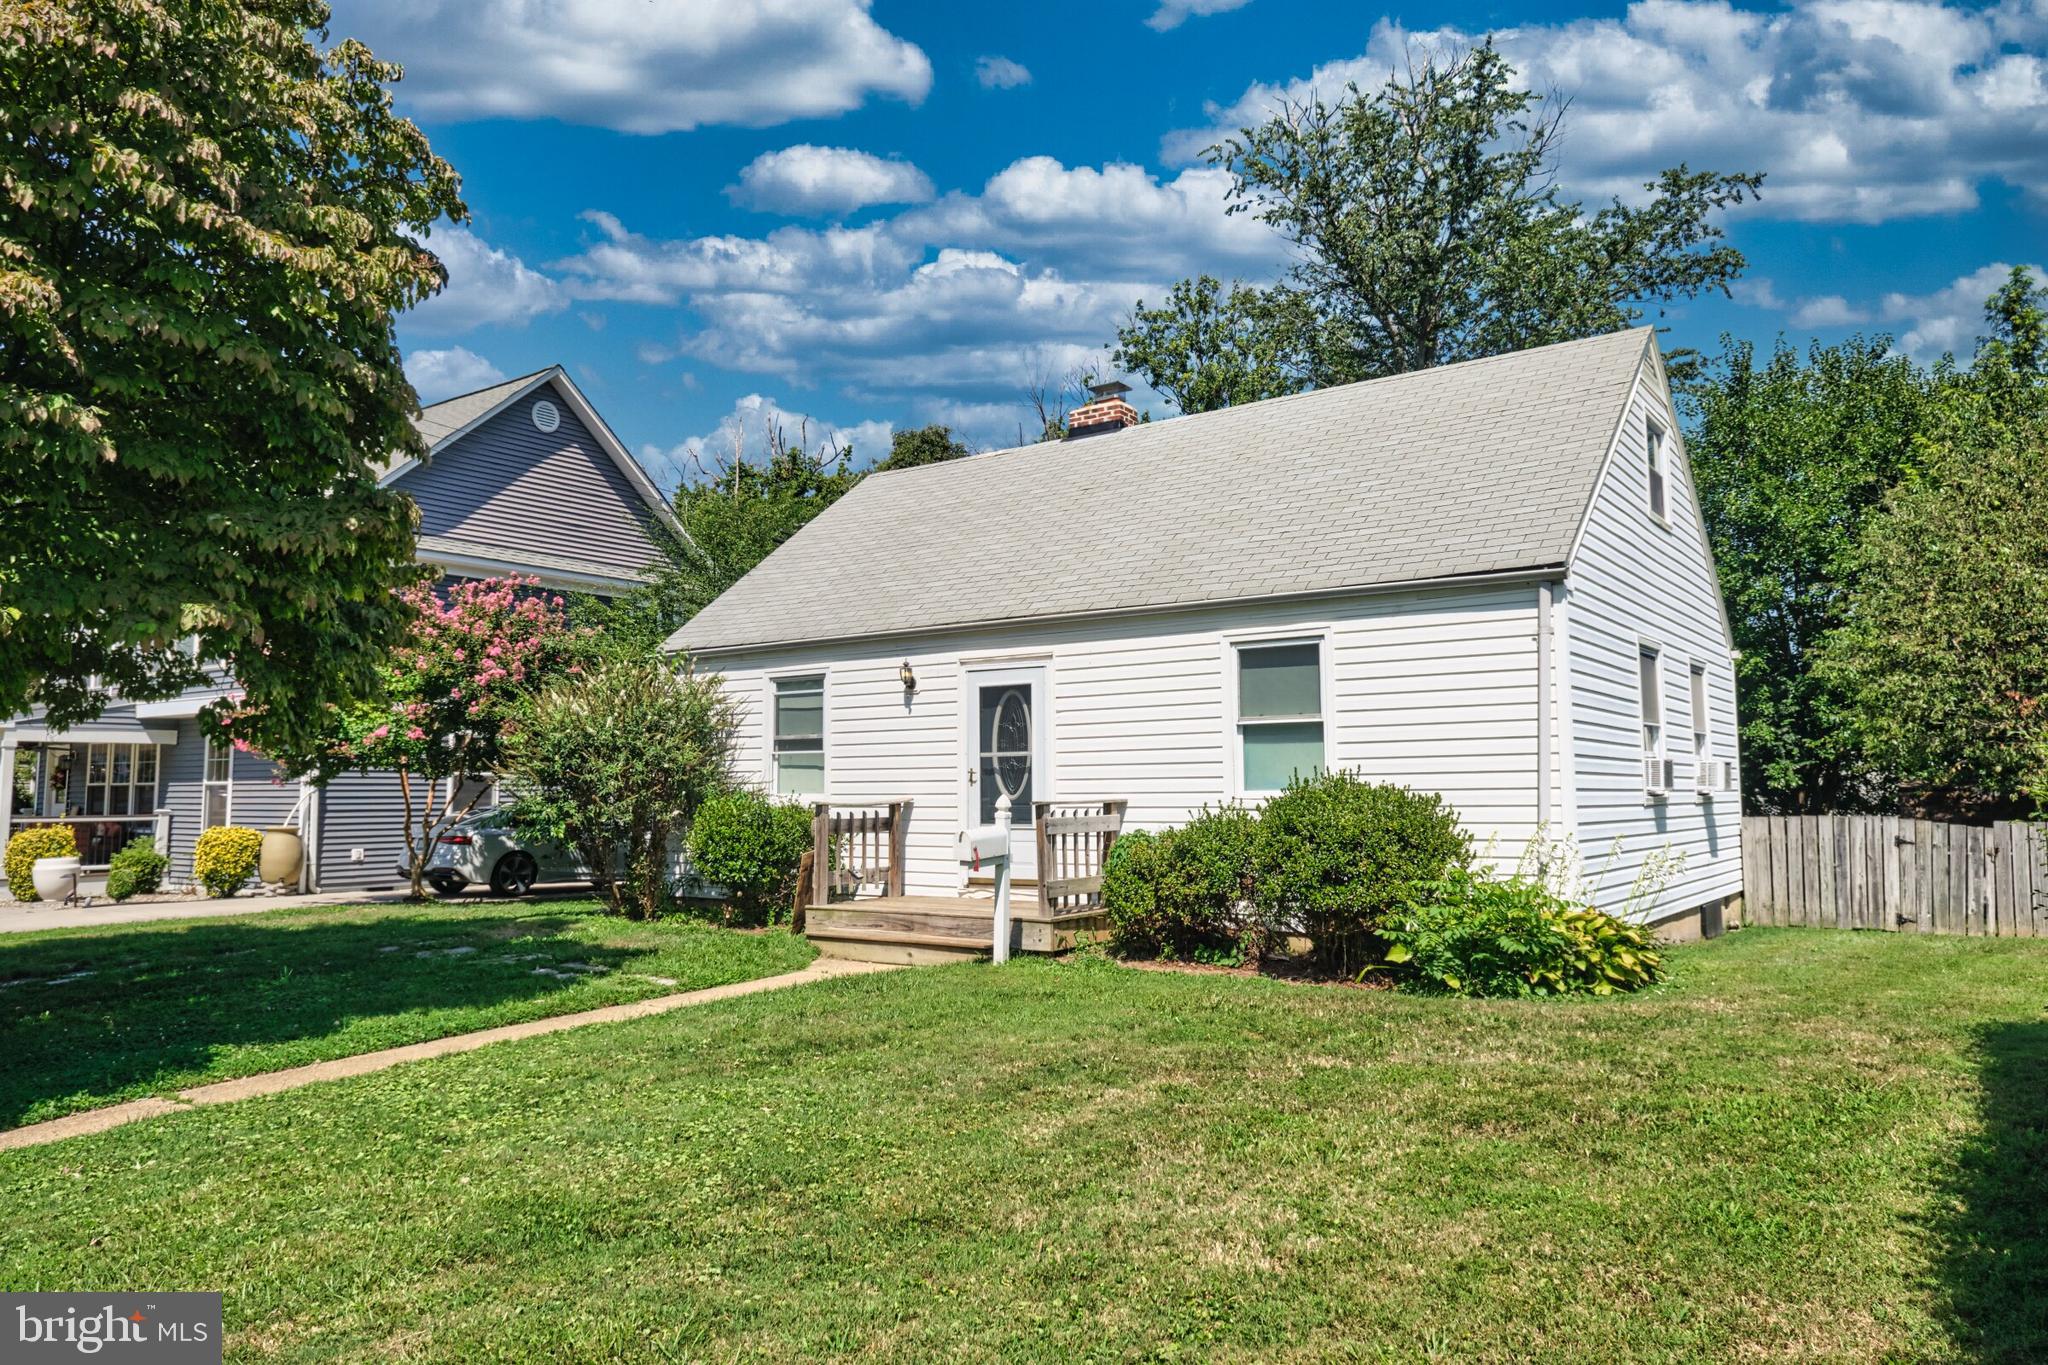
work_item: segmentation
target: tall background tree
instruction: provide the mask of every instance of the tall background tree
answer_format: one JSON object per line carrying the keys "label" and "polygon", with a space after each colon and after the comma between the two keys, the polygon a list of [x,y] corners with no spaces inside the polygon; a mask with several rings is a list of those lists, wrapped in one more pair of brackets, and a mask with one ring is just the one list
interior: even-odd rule
{"label": "tall background tree", "polygon": [[1265,288],[1200,279],[1182,283],[1162,308],[1139,305],[1117,338],[1114,360],[1192,412],[1289,391],[1399,373],[1613,330],[1641,319],[1645,305],[1727,290],[1746,262],[1724,239],[1719,215],[1758,192],[1763,175],[1668,169],[1647,185],[1645,202],[1591,208],[1561,196],[1553,180],[1566,105],[1513,85],[1514,68],[1488,43],[1447,58],[1430,57],[1369,95],[1352,86],[1337,102],[1295,101],[1209,150],[1209,159],[1232,176],[1229,212],[1252,214],[1277,230],[1294,261],[1284,280]]}
{"label": "tall background tree", "polygon": [[1783,341],[1762,358],[1749,342],[1732,342],[1678,397],[1688,421],[1687,448],[1736,643],[1744,789],[1755,809],[1805,812],[1879,808],[1890,799],[1885,777],[1867,762],[1845,726],[1846,699],[1815,668],[1822,645],[1843,624],[1855,557],[1865,522],[1912,463],[1940,396],[1934,379],[1880,337],[1811,348],[1804,359]]}
{"label": "tall background tree", "polygon": [[317,723],[324,706],[374,688],[376,666],[406,620],[393,590],[414,575],[412,510],[401,495],[377,488],[376,461],[424,451],[407,418],[416,405],[393,339],[393,316],[442,284],[441,265],[417,242],[438,219],[465,217],[456,174],[390,105],[397,70],[351,40],[324,48],[328,8],[317,0],[16,1],[0,6],[0,651],[0,715],[41,702],[60,725],[96,714],[114,689],[131,699],[168,695],[192,680],[197,665],[176,643],[197,634],[200,657],[223,660],[279,738]]}
{"label": "tall background tree", "polygon": [[2031,762],[2027,727],[2041,700],[2036,642],[2048,634],[2041,591],[2041,527],[2027,499],[2037,497],[2048,389],[2048,290],[2017,269],[1986,303],[1986,330],[1968,366],[1948,356],[1923,369],[1880,337],[1811,348],[1804,361],[1782,343],[1762,362],[1749,344],[1733,342],[1680,393],[1689,428],[1687,444],[1738,648],[1745,794],[1751,807],[1768,811],[1914,810],[1967,815],[2016,810],[2033,797],[2014,783]]}
{"label": "tall background tree", "polygon": [[[690,618],[851,489],[870,471],[855,468],[855,450],[828,442],[807,450],[803,431],[793,443],[773,425],[764,434],[763,454],[754,455],[737,436],[732,451],[700,465],[675,493],[671,502],[681,531],[660,536],[665,559],[646,588],[589,617],[623,638],[658,640]],[[876,472],[920,467],[973,453],[944,424],[892,432],[890,453],[873,467]]]}

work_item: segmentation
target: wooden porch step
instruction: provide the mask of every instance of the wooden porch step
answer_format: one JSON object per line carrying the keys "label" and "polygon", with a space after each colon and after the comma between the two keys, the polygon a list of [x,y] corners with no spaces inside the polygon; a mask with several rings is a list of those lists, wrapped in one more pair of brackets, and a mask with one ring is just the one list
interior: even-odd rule
{"label": "wooden porch step", "polygon": [[941,947],[985,952],[992,950],[992,931],[986,930],[977,938],[969,936],[880,929],[863,927],[830,927],[808,926],[805,935],[815,940],[860,941],[926,947]]}

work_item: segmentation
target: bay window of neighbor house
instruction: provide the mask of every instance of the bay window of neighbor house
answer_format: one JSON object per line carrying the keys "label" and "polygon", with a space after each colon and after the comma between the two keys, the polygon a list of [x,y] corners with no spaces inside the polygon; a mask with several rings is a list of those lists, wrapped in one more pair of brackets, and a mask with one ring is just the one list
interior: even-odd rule
{"label": "bay window of neighbor house", "polygon": [[822,795],[825,789],[823,718],[824,678],[820,675],[775,680],[772,742],[775,791],[790,795]]}
{"label": "bay window of neighbor house", "polygon": [[209,739],[206,746],[202,787],[202,828],[212,828],[229,824],[231,811],[231,781],[232,747],[225,742]]}
{"label": "bay window of neighbor house", "polygon": [[1325,736],[1321,702],[1320,644],[1314,641],[1238,645],[1238,716],[1241,786],[1249,794],[1281,791],[1294,776],[1319,773],[1325,766]]}

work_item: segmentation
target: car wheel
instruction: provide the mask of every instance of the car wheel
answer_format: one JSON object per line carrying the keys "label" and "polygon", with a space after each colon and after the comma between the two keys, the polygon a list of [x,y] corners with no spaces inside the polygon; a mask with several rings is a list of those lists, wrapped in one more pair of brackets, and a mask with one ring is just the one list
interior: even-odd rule
{"label": "car wheel", "polygon": [[432,890],[437,894],[444,897],[453,897],[459,895],[468,884],[464,878],[453,876],[442,876],[428,879]]}
{"label": "car wheel", "polygon": [[505,896],[519,896],[529,892],[538,879],[538,866],[530,854],[516,850],[507,853],[499,860],[492,873],[491,886],[495,893]]}

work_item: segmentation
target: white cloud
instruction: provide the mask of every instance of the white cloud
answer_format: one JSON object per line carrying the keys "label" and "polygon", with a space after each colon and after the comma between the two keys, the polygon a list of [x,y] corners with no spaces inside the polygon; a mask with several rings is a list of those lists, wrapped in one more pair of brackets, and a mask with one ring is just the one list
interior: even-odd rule
{"label": "white cloud", "polygon": [[647,135],[717,124],[759,126],[845,113],[875,95],[919,103],[931,86],[931,64],[921,48],[884,30],[870,15],[871,0],[722,0],[715,4],[662,0],[355,0],[340,7],[334,31],[363,39],[378,55],[405,65],[400,100],[436,119],[549,118]]}
{"label": "white cloud", "polygon": [[923,203],[933,198],[933,186],[923,172],[908,162],[884,159],[856,149],[799,144],[759,156],[740,172],[740,183],[726,190],[735,201],[763,209],[791,214],[844,213],[869,205]]}
{"label": "white cloud", "polygon": [[406,374],[423,404],[432,403],[503,381],[507,376],[491,362],[466,348],[457,346],[445,349],[414,351],[405,357],[404,366]]}
{"label": "white cloud", "polygon": [[[1572,101],[1560,169],[1574,192],[1631,198],[1658,170],[1684,162],[1696,168],[1766,171],[1761,214],[1806,220],[1872,222],[1973,209],[1981,183],[1999,180],[2038,196],[2048,179],[2048,13],[2034,0],[2007,0],[1979,10],[1922,0],[1806,0],[1783,10],[1745,10],[1723,0],[1636,0],[1621,17],[1498,29],[1493,38],[1532,88],[1557,91]],[[1470,45],[1476,36],[1451,29],[1409,32],[1383,20],[1359,57],[1327,64],[1296,80],[1252,84],[1235,102],[1208,107],[1209,126],[1169,135],[1163,146],[1171,159],[1193,161],[1218,134],[1263,119],[1279,99],[1340,95],[1346,82],[1377,88],[1414,46],[1446,50]]]}
{"label": "white cloud", "polygon": [[1247,5],[1251,0],[1160,0],[1157,10],[1145,20],[1146,25],[1156,31],[1168,31],[1178,26],[1191,16],[1203,16],[1232,11]]}
{"label": "white cloud", "polygon": [[1794,327],[1814,330],[1857,325],[1869,321],[1871,315],[1866,311],[1851,304],[1841,295],[1826,295],[1802,300],[1791,313],[1789,320]]}
{"label": "white cloud", "polygon": [[1270,230],[1245,216],[1225,217],[1221,173],[1196,167],[1163,182],[1136,166],[1069,167],[1047,157],[1028,157],[1001,170],[976,193],[959,193],[855,227],[788,225],[763,234],[661,239],[641,234],[608,212],[586,212],[594,237],[580,254],[553,265],[570,295],[684,309],[686,319],[672,346],[666,339],[643,350],[650,363],[684,357],[805,387],[829,385],[854,400],[925,409],[944,402],[973,440],[1012,442],[1029,381],[1075,369],[1106,370],[1106,347],[1138,300],[1160,300],[1177,278],[1200,270],[1267,278],[1285,265],[1280,243]]}
{"label": "white cloud", "polygon": [[979,57],[975,64],[976,77],[981,87],[989,89],[1008,89],[1024,86],[1031,82],[1032,74],[1025,66],[1007,57],[992,55]]}
{"label": "white cloud", "polygon": [[[1978,340],[1985,332],[1985,302],[2009,276],[2012,266],[2003,262],[1988,264],[1930,294],[1912,295],[1894,292],[1884,295],[1879,310],[1885,320],[1906,326],[1898,341],[1901,349],[1920,360],[1931,360],[1946,352],[1966,359],[1973,354]],[[2048,278],[2039,264],[2028,267],[2037,283]]]}
{"label": "white cloud", "polygon": [[821,446],[852,447],[855,466],[867,466],[888,455],[893,425],[886,421],[867,420],[847,426],[834,425],[806,413],[786,408],[774,399],[755,392],[742,397],[711,432],[687,437],[671,446],[644,445],[639,453],[642,461],[659,472],[666,483],[693,481],[731,465],[739,456],[758,461],[771,449],[771,432],[786,445],[817,451]]}
{"label": "white cloud", "polygon": [[1777,294],[1773,280],[1765,277],[1751,277],[1731,282],[1730,294],[1736,302],[1747,306],[1769,310],[1781,310],[1786,307],[1784,300]]}
{"label": "white cloud", "polygon": [[465,227],[453,226],[438,229],[424,244],[437,255],[449,273],[448,286],[404,316],[409,328],[441,335],[465,331],[484,325],[523,325],[537,315],[563,309],[568,301],[552,279],[527,267],[518,257],[488,244]]}

